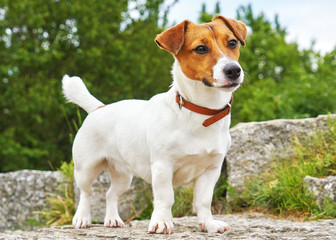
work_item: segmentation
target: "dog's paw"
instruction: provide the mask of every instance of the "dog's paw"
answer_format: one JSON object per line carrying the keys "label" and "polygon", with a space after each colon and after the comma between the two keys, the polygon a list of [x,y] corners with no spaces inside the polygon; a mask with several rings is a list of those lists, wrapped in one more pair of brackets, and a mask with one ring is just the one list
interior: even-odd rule
{"label": "dog's paw", "polygon": [[204,223],[200,223],[201,230],[204,232],[213,233],[223,233],[226,231],[230,230],[230,228],[228,224],[222,221],[218,220],[210,219],[212,220],[205,221]]}
{"label": "dog's paw", "polygon": [[89,228],[91,223],[91,217],[89,216],[79,216],[76,214],[73,219],[72,222],[74,228],[78,229]]}
{"label": "dog's paw", "polygon": [[110,217],[106,216],[104,220],[104,226],[107,227],[119,227],[123,228],[124,227],[124,223],[120,217],[118,216],[114,217]]}
{"label": "dog's paw", "polygon": [[172,234],[173,232],[174,227],[173,223],[172,218],[167,218],[153,217],[153,215],[149,224],[148,231],[150,233],[155,233]]}

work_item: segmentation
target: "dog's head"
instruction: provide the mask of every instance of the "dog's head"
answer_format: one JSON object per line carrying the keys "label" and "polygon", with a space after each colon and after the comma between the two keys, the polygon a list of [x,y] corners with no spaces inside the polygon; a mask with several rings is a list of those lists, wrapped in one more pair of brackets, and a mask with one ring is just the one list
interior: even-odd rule
{"label": "dog's head", "polygon": [[220,88],[226,91],[235,91],[243,81],[244,77],[243,71],[238,62],[239,54],[239,42],[245,47],[245,40],[247,33],[246,25],[240,21],[226,18],[218,14],[210,23],[202,24],[194,24],[187,20],[163,32],[156,37],[155,41],[159,47],[171,53],[178,61],[181,67],[182,72],[190,79],[203,82],[206,86]]}

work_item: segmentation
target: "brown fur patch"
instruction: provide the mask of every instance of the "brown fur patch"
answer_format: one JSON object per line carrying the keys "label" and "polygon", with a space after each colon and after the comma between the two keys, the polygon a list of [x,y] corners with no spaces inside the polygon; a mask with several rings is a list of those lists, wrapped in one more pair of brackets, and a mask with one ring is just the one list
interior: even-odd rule
{"label": "brown fur patch", "polygon": [[186,20],[181,23],[169,29],[158,35],[155,39],[155,41],[159,47],[173,54],[177,54],[181,48],[184,42],[184,38],[185,32],[189,23],[191,23],[187,20]]}

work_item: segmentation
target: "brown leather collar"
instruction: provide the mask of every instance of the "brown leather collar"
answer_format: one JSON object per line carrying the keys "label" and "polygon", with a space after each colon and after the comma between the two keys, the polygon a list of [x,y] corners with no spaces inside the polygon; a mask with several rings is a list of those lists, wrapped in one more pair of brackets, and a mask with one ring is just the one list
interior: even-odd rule
{"label": "brown leather collar", "polygon": [[176,95],[176,101],[179,106],[180,110],[183,106],[184,107],[194,112],[205,115],[208,115],[213,116],[205,120],[202,124],[205,128],[212,124],[220,120],[226,116],[230,113],[231,107],[233,100],[233,95],[231,98],[230,102],[221,109],[211,109],[199,106],[192,103],[186,100],[177,92]]}

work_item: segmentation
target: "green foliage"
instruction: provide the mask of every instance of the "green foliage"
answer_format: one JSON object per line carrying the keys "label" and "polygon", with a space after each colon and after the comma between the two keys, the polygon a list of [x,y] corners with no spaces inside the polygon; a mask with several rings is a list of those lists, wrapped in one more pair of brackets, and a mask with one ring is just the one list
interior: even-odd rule
{"label": "green foliage", "polygon": [[323,211],[322,214],[323,214],[330,217],[335,218],[336,218],[336,202],[332,199],[328,197],[327,196],[324,200],[324,202],[322,207]]}
{"label": "green foliage", "polygon": [[59,191],[58,189],[59,194],[53,193],[49,194],[47,198],[47,204],[49,208],[40,212],[39,213],[40,218],[44,221],[46,226],[54,226],[67,225],[72,223],[72,219],[74,215],[75,211],[75,207],[74,184],[74,176],[73,178],[74,167],[73,160],[69,163],[63,162],[59,170],[63,175],[65,179],[64,185],[61,185]]}
{"label": "green foliage", "polygon": [[59,169],[60,173],[61,172],[65,179],[67,184],[69,184],[69,186],[73,186],[74,180],[74,164],[72,159],[70,163],[65,162],[64,161]]}
{"label": "green foliage", "polygon": [[228,176],[222,173],[219,178],[219,179],[216,184],[213,195],[212,206],[212,213],[215,214],[221,214],[225,213],[232,212],[232,207],[228,203],[226,197],[228,193],[230,186],[228,182]]}
{"label": "green foliage", "polygon": [[50,194],[50,195],[47,199],[47,204],[51,207],[48,209],[44,210],[39,213],[40,217],[45,221],[45,225],[50,226],[55,226],[70,225],[75,212],[75,206],[73,196],[69,192],[67,187],[66,189],[63,196],[55,194]]}
{"label": "green foliage", "polygon": [[287,31],[280,26],[277,15],[273,22],[267,20],[263,14],[256,16],[253,13],[251,5],[244,7],[240,7],[237,12],[237,17],[243,21],[252,31],[248,36],[246,41],[247,45],[245,48],[241,48],[241,53],[240,62],[247,76],[245,83],[235,94],[237,100],[233,108],[233,124],[240,122],[257,121],[274,119],[279,118],[294,118],[311,117],[336,111],[336,89],[329,87],[335,85],[336,75],[335,67],[336,61],[336,49],[324,56],[314,52],[312,48],[307,50],[299,50],[297,43],[288,43],[286,40]]}
{"label": "green foliage", "polygon": [[213,14],[211,14],[207,13],[206,6],[206,4],[204,3],[202,4],[202,8],[200,17],[199,17],[198,21],[201,23],[211,22],[213,17],[216,15],[220,14],[220,9],[219,0],[216,4],[215,9]]}
{"label": "green foliage", "polygon": [[[142,189],[137,189],[136,194],[135,204],[131,204],[132,212],[130,213],[134,216],[132,216],[126,221],[128,222],[134,219],[139,220],[150,219],[153,209],[152,195],[152,191],[151,186],[142,180],[138,180],[140,181],[140,188]],[[145,203],[144,205],[139,203]]]}
{"label": "green foliage", "polygon": [[[0,92],[1,126],[0,145],[0,171],[8,171],[25,168],[44,169],[57,168],[70,155],[71,147],[68,140],[69,124],[76,118],[76,106],[66,104],[61,92],[61,79],[64,74],[81,76],[86,82],[91,92],[107,103],[126,98],[148,98],[154,94],[166,90],[171,82],[170,68],[173,58],[156,46],[153,40],[162,29],[158,22],[166,23],[165,15],[159,18],[159,9],[164,0],[137,1],[133,0],[107,1],[98,2],[86,0],[55,1],[35,0],[3,0],[0,4],[0,9],[4,10],[4,14],[0,19]],[[139,13],[137,17],[131,17],[128,10]]]}
{"label": "green foliage", "polygon": [[280,160],[275,164],[272,171],[261,176],[257,179],[252,180],[247,184],[246,189],[241,195],[231,195],[235,200],[233,204],[243,206],[256,206],[268,209],[277,214],[283,215],[286,214],[295,214],[310,218],[335,217],[335,209],[336,203],[327,199],[322,207],[318,206],[311,195],[305,189],[303,183],[305,176],[322,177],[331,175],[335,175],[336,163],[336,121],[330,118],[328,121],[329,131],[326,132],[318,131],[312,136],[304,137],[294,137],[292,141],[293,143],[293,156],[286,159]]}
{"label": "green foliage", "polygon": [[173,206],[172,209],[173,216],[176,217],[189,216],[193,214],[193,204],[192,206],[193,200],[193,188],[190,184],[190,186],[176,188],[174,192],[175,201]]}

